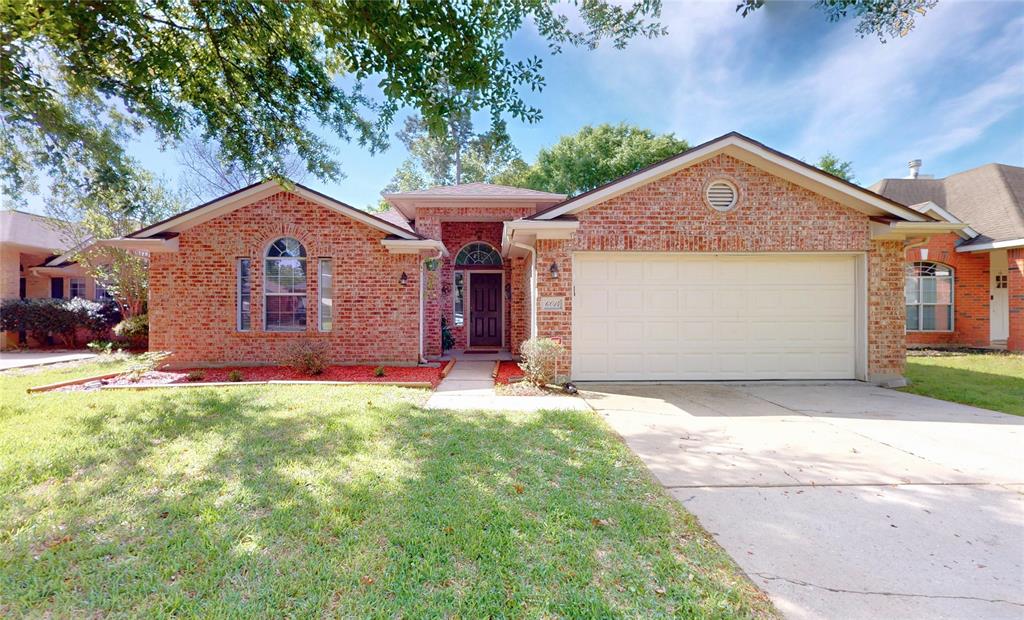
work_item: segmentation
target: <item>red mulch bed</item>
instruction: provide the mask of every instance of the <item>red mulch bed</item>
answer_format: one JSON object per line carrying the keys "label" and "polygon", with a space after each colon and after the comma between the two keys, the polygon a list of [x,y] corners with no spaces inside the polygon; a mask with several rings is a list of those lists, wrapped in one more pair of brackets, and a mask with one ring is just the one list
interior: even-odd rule
{"label": "red mulch bed", "polygon": [[[122,377],[111,378],[103,383],[107,385],[134,385],[138,386],[176,384],[200,385],[215,382],[229,382],[228,375],[235,370],[241,373],[242,382],[281,380],[324,381],[338,381],[368,383],[379,382],[427,382],[434,388],[441,382],[441,368],[421,367],[385,367],[384,375],[380,377],[374,375],[375,366],[329,366],[322,374],[313,376],[304,374],[289,367],[279,366],[259,366],[257,367],[237,367],[161,370],[149,372],[138,382],[133,383]],[[203,379],[196,381],[187,381],[188,374],[193,371],[202,373]],[[59,389],[63,391],[87,389],[82,384]]]}
{"label": "red mulch bed", "polygon": [[509,361],[501,361],[495,379],[495,384],[507,384],[511,383],[513,379],[522,379],[525,375],[521,368],[519,367],[517,362]]}

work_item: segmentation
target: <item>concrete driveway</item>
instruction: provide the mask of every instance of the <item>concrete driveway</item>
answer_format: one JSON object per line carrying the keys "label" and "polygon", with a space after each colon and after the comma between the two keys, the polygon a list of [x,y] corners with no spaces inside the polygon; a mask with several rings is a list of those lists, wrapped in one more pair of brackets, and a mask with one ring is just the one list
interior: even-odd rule
{"label": "concrete driveway", "polygon": [[77,361],[95,358],[97,355],[88,351],[76,350],[54,350],[30,351],[8,351],[0,352],[0,371],[12,369],[54,364],[72,361]]}
{"label": "concrete driveway", "polygon": [[761,383],[743,384],[582,385],[584,397],[616,430],[674,496],[682,502],[789,618],[1024,618],[1024,419],[852,382],[824,384]]}

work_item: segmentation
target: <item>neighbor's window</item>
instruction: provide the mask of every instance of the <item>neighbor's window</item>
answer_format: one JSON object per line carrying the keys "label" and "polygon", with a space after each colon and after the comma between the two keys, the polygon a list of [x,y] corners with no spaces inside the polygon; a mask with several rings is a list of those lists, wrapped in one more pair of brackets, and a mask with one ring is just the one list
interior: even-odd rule
{"label": "neighbor's window", "polygon": [[464,272],[457,270],[454,274],[453,290],[454,312],[453,322],[454,326],[462,326],[464,323]]}
{"label": "neighbor's window", "polygon": [[113,300],[113,298],[109,291],[104,287],[97,281],[95,284],[95,300],[99,302],[108,302]]}
{"label": "neighbor's window", "polygon": [[307,309],[306,250],[297,239],[285,237],[277,240],[269,248],[265,259],[264,294],[265,318],[265,329],[272,331],[301,331],[305,329]]}
{"label": "neighbor's window", "polygon": [[237,295],[236,322],[238,331],[249,331],[251,328],[251,261],[247,258],[240,258],[237,262]]}
{"label": "neighbor's window", "polygon": [[332,327],[333,289],[333,282],[332,261],[329,259],[320,259],[319,264],[318,283],[319,303],[318,310],[319,330],[324,332],[331,331]]}
{"label": "neighbor's window", "polygon": [[69,297],[73,298],[77,297],[85,299],[86,297],[86,283],[84,278],[70,278],[69,293]]}
{"label": "neighbor's window", "polygon": [[917,262],[908,267],[905,287],[906,309],[906,330],[911,331],[949,331],[953,330],[954,312],[954,272],[952,268],[942,264],[929,262]]}

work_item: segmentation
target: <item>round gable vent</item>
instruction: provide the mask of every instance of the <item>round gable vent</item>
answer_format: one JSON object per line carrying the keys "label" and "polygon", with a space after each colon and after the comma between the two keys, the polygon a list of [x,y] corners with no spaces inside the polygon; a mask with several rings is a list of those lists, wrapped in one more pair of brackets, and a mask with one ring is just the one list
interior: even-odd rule
{"label": "round gable vent", "polygon": [[721,180],[717,180],[710,183],[705,190],[705,198],[709,206],[719,211],[727,211],[731,209],[735,206],[737,198],[737,191],[734,185],[727,181]]}

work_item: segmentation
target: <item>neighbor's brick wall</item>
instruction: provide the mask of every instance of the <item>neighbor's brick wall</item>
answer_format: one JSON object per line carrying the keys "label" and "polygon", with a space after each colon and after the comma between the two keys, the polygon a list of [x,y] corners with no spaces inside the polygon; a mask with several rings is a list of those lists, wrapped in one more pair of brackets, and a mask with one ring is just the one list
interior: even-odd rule
{"label": "neighbor's brick wall", "polygon": [[[988,346],[990,339],[990,262],[988,253],[957,253],[954,248],[961,237],[952,233],[931,237],[926,245],[908,249],[906,253],[907,264],[924,260],[946,264],[954,269],[954,332],[907,332],[907,343],[912,346],[917,345],[957,344],[971,346]],[[922,258],[922,250],[927,250],[927,259]]]}
{"label": "neighbor's brick wall", "polygon": [[[559,338],[571,352],[572,251],[750,252],[841,252],[846,251],[869,252],[869,277],[872,301],[869,317],[869,375],[902,374],[904,352],[903,261],[902,244],[869,242],[869,217],[727,155],[720,155],[608,200],[577,214],[581,225],[571,240],[538,240],[538,297],[555,296],[565,297],[566,312],[537,312],[538,334]],[[739,189],[738,207],[723,214],[706,206],[702,197],[705,184],[714,178],[729,178]],[[558,280],[550,277],[549,265],[557,261],[560,271]],[[567,371],[570,359],[568,353],[562,363]]]}
{"label": "neighbor's brick wall", "polygon": [[[425,354],[429,356],[441,356],[440,320],[443,313],[451,323],[453,302],[452,293],[444,296],[442,289],[445,283],[452,287],[453,264],[457,251],[480,230],[484,241],[491,243],[500,251],[502,226],[501,221],[521,218],[535,212],[534,207],[514,206],[449,206],[443,205],[419,206],[414,227],[417,232],[426,237],[443,241],[450,255],[442,261],[441,268],[434,272],[427,272],[424,319],[424,342]],[[509,344],[509,332],[512,319],[511,304],[506,302],[506,344]],[[453,329],[457,349],[465,346],[465,330],[460,330],[458,336]],[[510,276],[507,265],[505,271],[507,283]]]}
{"label": "neighbor's brick wall", "polygon": [[1007,342],[1008,350],[1020,352],[1024,352],[1024,248],[1008,249],[1008,287],[1009,309],[1009,336]]}
{"label": "neighbor's brick wall", "polygon": [[[419,257],[415,254],[390,254],[379,242],[387,234],[288,192],[281,192],[181,233],[178,253],[153,253],[150,268],[150,349],[173,351],[172,363],[280,363],[286,347],[295,341],[308,338],[326,343],[333,363],[365,361],[415,364],[418,360]],[[263,256],[270,243],[283,236],[295,237],[305,245],[307,253],[307,328],[305,332],[266,332],[263,328]],[[332,258],[334,274],[334,330],[325,333],[317,332],[318,304],[317,259]],[[252,260],[252,330],[247,332],[236,331],[236,261],[243,256]],[[398,278],[405,271],[409,284],[400,287]]]}

